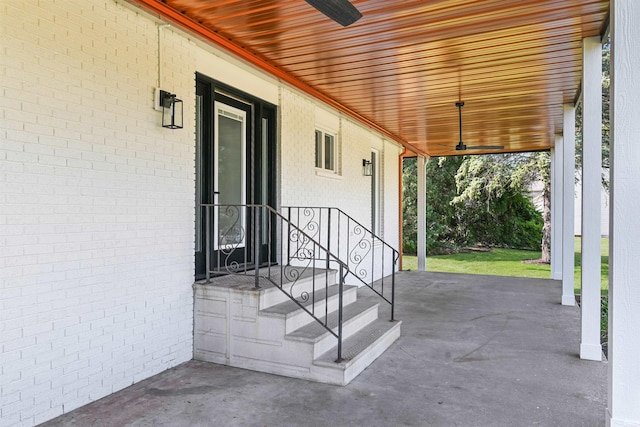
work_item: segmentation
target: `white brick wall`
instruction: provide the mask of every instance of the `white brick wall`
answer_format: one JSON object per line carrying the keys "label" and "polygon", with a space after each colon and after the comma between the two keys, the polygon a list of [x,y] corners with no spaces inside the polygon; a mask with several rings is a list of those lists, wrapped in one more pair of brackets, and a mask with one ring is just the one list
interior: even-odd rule
{"label": "white brick wall", "polygon": [[[161,27],[150,17],[129,5],[111,0],[59,0],[43,1],[5,0],[0,3],[0,426],[35,425],[192,358],[194,214],[194,73],[200,72],[280,106],[280,199],[282,204],[338,206],[367,225],[370,213],[369,179],[362,176],[361,158],[368,158],[372,147],[380,149],[383,158],[385,239],[397,247],[398,148],[378,135],[250,67],[171,28]],[[314,166],[314,129],[319,120],[338,129],[341,176],[332,178],[316,173]],[[184,130],[168,130],[160,127],[160,113],[152,109],[154,89],[158,85],[184,99]],[[160,77],[158,73],[158,36],[160,40]]]}
{"label": "white brick wall", "polygon": [[[398,157],[401,151],[397,145],[384,140],[381,136],[336,112],[331,113],[315,101],[282,86],[280,99],[281,113],[281,190],[280,194],[282,206],[338,207],[369,229],[371,225],[371,178],[362,175],[362,159],[371,159],[371,148],[377,149],[380,156],[379,172],[381,176],[380,201],[381,238],[395,249],[399,248],[399,164]],[[368,250],[366,244],[353,252],[362,236],[352,228],[347,232],[341,231],[341,247],[339,251],[332,241],[333,254],[346,254],[351,251],[352,256],[362,256],[362,261],[353,267],[360,277],[368,281],[377,279],[384,275],[390,274],[393,264],[391,251],[376,245]],[[333,174],[316,170],[315,165],[315,148],[314,131],[316,127],[326,131],[333,130],[337,132],[338,150],[338,174]],[[347,279],[350,284],[361,285],[359,281],[351,276]],[[310,218],[300,218],[302,227]],[[326,218],[320,228],[326,227]],[[350,235],[348,243],[345,237],[346,233]],[[313,220],[319,221],[320,215]],[[334,232],[337,226],[333,223]],[[368,273],[362,273],[363,268]]]}
{"label": "white brick wall", "polygon": [[[1,3],[0,140],[0,425],[35,425],[192,358],[193,213],[193,131],[167,131],[159,126],[160,114],[152,109],[157,63],[157,24],[113,2],[60,1],[42,2],[10,0]],[[163,29],[163,78],[168,89],[185,96],[185,122],[193,120],[193,72],[188,40]]]}
{"label": "white brick wall", "polygon": [[[369,228],[371,221],[371,207],[370,178],[362,175],[362,159],[370,159],[372,147],[378,149],[381,156],[381,170],[383,183],[381,198],[384,239],[394,247],[399,248],[398,203],[398,157],[401,151],[396,144],[386,141],[379,135],[337,112],[329,113],[315,101],[288,88],[282,86],[280,99],[281,133],[280,159],[281,175],[281,205],[314,206],[325,206],[338,207]],[[335,175],[319,172],[315,170],[314,131],[317,124],[326,129],[337,128],[338,135],[339,155],[338,164],[340,173]]]}
{"label": "white brick wall", "polygon": [[[370,159],[372,147],[380,150],[384,184],[382,201],[385,223],[384,229],[389,233],[389,243],[397,247],[398,215],[392,212],[397,212],[398,200],[398,156],[400,152],[397,145],[384,140],[372,131],[334,111],[335,120],[330,123],[325,110],[318,114],[319,107],[316,102],[283,86],[281,90],[280,130],[281,134],[281,190],[280,199],[282,205],[323,206],[334,206],[340,208],[363,224],[368,226],[371,222],[371,178],[362,175],[362,159]],[[338,162],[340,173],[333,176],[315,170],[314,132],[316,125],[326,128],[337,127],[339,151]]]}

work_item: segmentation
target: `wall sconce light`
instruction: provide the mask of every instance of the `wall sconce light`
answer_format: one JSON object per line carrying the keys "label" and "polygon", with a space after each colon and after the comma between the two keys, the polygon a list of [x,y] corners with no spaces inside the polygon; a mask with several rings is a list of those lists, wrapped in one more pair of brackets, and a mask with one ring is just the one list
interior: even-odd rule
{"label": "wall sconce light", "polygon": [[162,111],[162,126],[166,128],[175,129],[179,129],[183,128],[183,101],[176,98],[176,95],[162,90],[160,90],[160,100]]}
{"label": "wall sconce light", "polygon": [[373,174],[373,166],[371,161],[366,159],[363,159],[362,161],[363,173],[364,176],[372,176]]}

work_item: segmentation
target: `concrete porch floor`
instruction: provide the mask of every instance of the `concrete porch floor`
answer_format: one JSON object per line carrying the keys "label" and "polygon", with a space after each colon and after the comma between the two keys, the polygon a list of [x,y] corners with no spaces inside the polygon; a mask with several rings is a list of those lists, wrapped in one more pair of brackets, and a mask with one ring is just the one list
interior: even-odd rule
{"label": "concrete porch floor", "polygon": [[558,281],[424,272],[401,272],[396,277],[396,318],[403,320],[402,335],[398,341],[348,386],[340,387],[281,377],[201,362],[191,361],[51,421],[46,426],[420,426],[597,426],[605,424],[607,364],[579,360],[579,308],[560,306],[560,285]]}

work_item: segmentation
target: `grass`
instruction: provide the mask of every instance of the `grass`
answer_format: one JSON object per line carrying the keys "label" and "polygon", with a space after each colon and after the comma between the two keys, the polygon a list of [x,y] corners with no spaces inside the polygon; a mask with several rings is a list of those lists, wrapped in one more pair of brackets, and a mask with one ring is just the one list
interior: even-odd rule
{"label": "grass", "polygon": [[[447,255],[427,256],[427,271],[473,274],[496,275],[516,277],[550,278],[550,265],[545,265],[522,263],[523,260],[540,259],[540,252],[495,248],[487,252],[475,251]],[[609,238],[602,238],[601,243],[601,291],[603,295],[607,295],[608,287]],[[575,265],[574,274],[576,287],[575,292],[580,294],[581,254],[580,237],[576,237],[574,242],[575,254]],[[417,270],[417,257],[405,255],[403,259],[403,270]]]}

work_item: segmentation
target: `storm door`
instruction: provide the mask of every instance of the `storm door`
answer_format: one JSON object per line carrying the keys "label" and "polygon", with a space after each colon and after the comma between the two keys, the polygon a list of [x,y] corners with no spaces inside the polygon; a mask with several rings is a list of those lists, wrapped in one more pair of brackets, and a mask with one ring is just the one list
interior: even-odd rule
{"label": "storm door", "polygon": [[[259,256],[257,265],[267,261],[271,239],[261,226],[266,219],[257,205],[264,204],[273,206],[275,198],[274,188],[275,176],[275,107],[262,101],[224,87],[205,77],[199,76],[197,80],[196,105],[196,247],[195,259],[197,280],[205,276],[208,246],[210,271],[219,274],[251,270],[256,266],[256,252]],[[256,217],[258,210],[262,216]]]}

